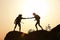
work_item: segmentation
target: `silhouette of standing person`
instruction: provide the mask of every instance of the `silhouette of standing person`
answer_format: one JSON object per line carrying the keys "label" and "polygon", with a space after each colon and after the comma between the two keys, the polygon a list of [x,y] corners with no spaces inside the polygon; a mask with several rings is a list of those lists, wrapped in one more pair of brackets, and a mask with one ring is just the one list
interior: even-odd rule
{"label": "silhouette of standing person", "polygon": [[40,26],[42,30],[43,30],[43,29],[40,24],[40,16],[35,13],[33,13],[33,16],[35,16],[31,18],[35,18],[36,22],[37,21],[35,25],[35,26],[38,31],[37,25]]}
{"label": "silhouette of standing person", "polygon": [[24,19],[29,19],[27,18],[23,18],[21,14],[20,13],[16,19],[15,18],[14,25],[15,23],[14,32],[18,24],[19,28],[19,31],[21,31],[21,20]]}

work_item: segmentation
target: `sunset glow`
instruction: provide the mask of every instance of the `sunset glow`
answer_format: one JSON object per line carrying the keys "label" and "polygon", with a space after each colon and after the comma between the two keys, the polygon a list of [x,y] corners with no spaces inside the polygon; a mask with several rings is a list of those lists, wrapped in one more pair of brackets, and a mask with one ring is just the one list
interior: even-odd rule
{"label": "sunset glow", "polygon": [[[40,21],[42,28],[43,26],[44,31],[45,30],[47,25],[50,24],[51,26],[51,30],[53,28],[58,24],[60,24],[60,0],[0,0],[0,40],[4,40],[3,39],[5,36],[7,32],[8,34],[8,32],[13,30],[14,28],[14,21],[19,14],[20,14],[24,15],[22,16],[26,18],[27,17],[33,17],[32,13],[34,12],[40,16],[42,18],[40,19],[41,23]],[[36,30],[35,25],[36,21],[33,20],[35,19],[26,19],[22,20],[21,26],[22,26],[21,30],[22,28],[22,32],[27,33],[29,33],[27,32],[31,29]],[[16,31],[18,31],[19,27],[17,25]],[[38,26],[39,30],[41,30],[40,26],[39,28]]]}
{"label": "sunset glow", "polygon": [[23,13],[25,17],[31,17],[33,12],[34,12],[41,16],[42,17],[44,17],[48,14],[49,8],[48,2],[41,0],[36,1],[38,0],[27,0],[26,2],[25,0],[22,6],[22,13]]}

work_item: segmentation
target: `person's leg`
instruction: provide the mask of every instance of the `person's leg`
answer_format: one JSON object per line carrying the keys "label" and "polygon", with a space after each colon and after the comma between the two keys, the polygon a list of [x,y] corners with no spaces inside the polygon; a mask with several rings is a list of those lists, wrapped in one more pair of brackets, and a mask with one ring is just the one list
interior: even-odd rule
{"label": "person's leg", "polygon": [[14,32],[17,26],[17,24],[15,24],[14,30]]}
{"label": "person's leg", "polygon": [[36,22],[35,26],[38,32],[37,24]]}
{"label": "person's leg", "polygon": [[19,31],[21,31],[21,24],[19,22],[18,27],[19,25]]}
{"label": "person's leg", "polygon": [[39,24],[38,24],[41,28],[43,30],[42,26]]}
{"label": "person's leg", "polygon": [[43,31],[42,25],[41,27],[40,22],[38,22],[38,24],[41,28]]}

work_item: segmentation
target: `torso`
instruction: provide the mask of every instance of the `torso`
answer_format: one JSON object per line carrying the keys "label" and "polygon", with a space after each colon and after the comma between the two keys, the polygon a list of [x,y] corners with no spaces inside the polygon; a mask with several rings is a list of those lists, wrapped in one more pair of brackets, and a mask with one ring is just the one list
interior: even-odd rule
{"label": "torso", "polygon": [[33,16],[35,17],[35,20],[40,20],[40,17],[37,15]]}

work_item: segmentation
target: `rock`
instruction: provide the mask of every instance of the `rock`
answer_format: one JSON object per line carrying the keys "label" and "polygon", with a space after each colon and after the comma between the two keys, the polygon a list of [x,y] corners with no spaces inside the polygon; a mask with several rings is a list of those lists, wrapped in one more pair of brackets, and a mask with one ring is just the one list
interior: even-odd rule
{"label": "rock", "polygon": [[24,40],[24,35],[23,34],[25,33],[21,32],[15,31],[10,31],[10,33],[9,31],[4,39],[5,40]]}

